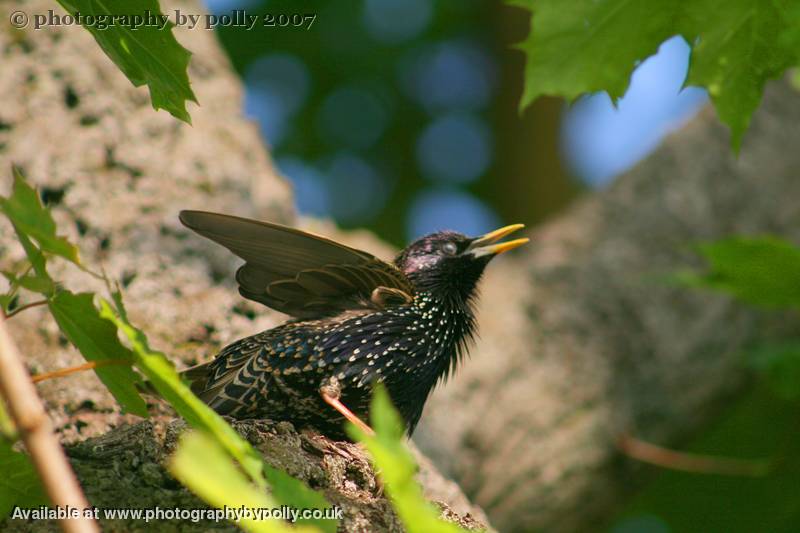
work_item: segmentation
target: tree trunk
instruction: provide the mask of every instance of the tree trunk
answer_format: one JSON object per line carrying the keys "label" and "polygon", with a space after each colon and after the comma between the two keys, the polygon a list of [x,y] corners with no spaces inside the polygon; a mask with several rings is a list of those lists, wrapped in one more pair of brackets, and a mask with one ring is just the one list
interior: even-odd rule
{"label": "tree trunk", "polygon": [[[630,464],[616,460],[615,437],[624,429],[659,443],[673,443],[705,424],[746,379],[736,354],[745,343],[761,336],[774,317],[746,309],[724,297],[666,286],[658,276],[697,263],[690,244],[734,233],[777,233],[799,239],[800,97],[785,82],[772,85],[738,160],[731,154],[726,131],[707,110],[607,190],[591,195],[532,235],[534,241],[515,258],[501,258],[487,272],[480,309],[481,340],[460,372],[433,396],[415,440],[484,507],[501,530],[579,531],[621,501]],[[22,165],[31,181],[45,189],[60,228],[80,245],[87,264],[103,264],[110,276],[123,279],[131,319],[149,333],[153,345],[185,365],[210,359],[224,343],[279,324],[285,317],[240,299],[231,281],[236,260],[223,250],[182,230],[176,218],[180,208],[201,208],[296,224],[289,187],[274,172],[254,126],[240,119],[241,87],[210,31],[176,30],[178,38],[194,53],[189,72],[202,107],[192,109],[193,128],[151,108],[145,89],[134,89],[81,27],[15,31],[0,29],[4,73],[0,77],[0,172],[7,172],[0,193],[8,193],[11,162]],[[136,417],[118,415],[115,403],[93,374],[85,373],[39,386],[65,442],[77,443]],[[170,483],[156,467],[169,445],[157,435],[164,422],[114,429],[102,438],[119,444],[133,430],[155,446],[118,462],[97,452],[105,471],[125,479],[142,479],[141,491],[124,500],[123,483],[102,493],[119,506],[144,500],[149,482]],[[53,370],[82,362],[39,307],[14,317],[9,324],[33,371]],[[75,268],[54,265],[50,272],[72,290],[103,288]],[[5,222],[0,223],[0,268],[6,269],[23,255]],[[366,234],[333,235],[386,256],[388,250]],[[55,6],[50,0],[12,3],[8,9],[44,14]],[[93,459],[80,444],[73,455],[79,476]],[[168,3],[163,9],[200,13],[198,2]],[[268,431],[242,430],[259,443],[271,443]],[[385,531],[393,519],[387,514],[382,524],[347,523]],[[300,445],[295,453],[302,465],[309,447]],[[376,514],[387,508],[383,499],[374,499]],[[296,443],[305,439],[282,426]]]}
{"label": "tree trunk", "polygon": [[[3,70],[0,80],[0,173],[0,194],[9,194],[12,163],[19,165],[51,205],[60,232],[79,244],[86,264],[98,270],[101,264],[112,279],[121,279],[131,320],[147,332],[153,345],[184,366],[212,358],[223,344],[282,323],[285,316],[242,300],[233,284],[234,256],[180,227],[177,211],[191,207],[296,224],[289,185],[276,174],[254,125],[241,118],[242,87],[211,31],[176,29],[176,36],[193,54],[189,74],[202,107],[191,109],[193,127],[152,109],[145,89],[135,89],[82,27],[70,26],[12,30],[5,25],[0,30]],[[154,405],[155,421],[140,422],[136,416],[119,414],[117,405],[93,373],[85,372],[38,386],[70,456],[91,503],[101,508],[196,508],[203,504],[171,478],[162,466],[181,427],[162,405]],[[401,531],[401,527],[362,452],[355,446],[328,447],[284,424],[253,423],[236,425],[263,454],[266,460],[325,492],[330,501],[344,509],[343,531]],[[45,310],[35,307],[13,318],[8,325],[34,373],[78,365],[83,359],[65,340]],[[443,515],[470,528],[487,522],[481,510],[471,506],[455,484],[441,477],[426,458],[420,456],[420,478],[429,497],[441,504]],[[75,268],[53,260],[49,272],[68,289],[104,291],[101,283]],[[6,219],[0,221],[0,268],[12,270],[24,256]],[[20,9],[28,14],[65,13],[51,0],[38,0],[5,5],[8,14]],[[160,530],[189,532],[232,527],[230,523],[159,522]],[[9,520],[2,528],[20,531],[56,529],[54,523]],[[151,530],[143,521],[105,521],[102,526],[109,531]],[[203,13],[200,2],[161,2],[165,12]],[[348,236],[349,241],[386,252],[386,247],[363,235]]]}
{"label": "tree trunk", "polygon": [[733,234],[754,235],[774,233],[800,241],[800,94],[785,81],[771,84],[738,158],[731,151],[727,132],[709,108],[668,139],[655,152],[609,187],[588,197],[535,232],[521,259],[490,267],[484,284],[479,317],[481,340],[457,378],[433,394],[415,438],[420,447],[482,507],[501,531],[585,531],[622,501],[631,482],[631,462],[621,461],[614,442],[625,431],[661,444],[674,444],[704,425],[745,382],[746,374],[740,355],[747,342],[781,333],[768,328],[779,317],[750,310],[724,296],[669,286],[661,276],[699,265],[692,244]]}

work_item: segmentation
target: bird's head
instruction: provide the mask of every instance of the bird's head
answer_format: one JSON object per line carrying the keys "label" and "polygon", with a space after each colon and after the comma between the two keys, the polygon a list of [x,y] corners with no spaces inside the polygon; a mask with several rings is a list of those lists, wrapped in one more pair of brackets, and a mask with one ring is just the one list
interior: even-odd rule
{"label": "bird's head", "polygon": [[522,224],[514,224],[496,230],[479,237],[472,238],[453,231],[443,231],[427,235],[413,242],[400,253],[395,260],[395,264],[403,271],[418,291],[429,292],[444,298],[453,298],[467,303],[475,293],[476,286],[486,266],[490,260],[500,254],[527,243],[529,238],[521,238],[503,242],[499,242],[504,237],[524,227]]}

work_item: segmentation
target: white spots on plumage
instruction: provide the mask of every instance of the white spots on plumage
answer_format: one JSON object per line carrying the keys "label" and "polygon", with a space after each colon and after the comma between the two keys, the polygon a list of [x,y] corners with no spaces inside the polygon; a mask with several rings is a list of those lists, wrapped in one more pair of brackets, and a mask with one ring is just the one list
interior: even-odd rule
{"label": "white spots on plumage", "polygon": [[356,359],[355,355],[351,355],[349,359],[347,360],[350,362],[354,362]]}

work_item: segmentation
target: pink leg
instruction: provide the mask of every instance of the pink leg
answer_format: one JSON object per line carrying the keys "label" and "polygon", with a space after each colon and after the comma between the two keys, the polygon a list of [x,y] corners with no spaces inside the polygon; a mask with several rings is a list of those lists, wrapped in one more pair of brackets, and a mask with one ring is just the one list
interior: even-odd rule
{"label": "pink leg", "polygon": [[375,435],[374,431],[364,422],[341,402],[337,396],[331,395],[328,391],[324,389],[320,391],[323,399],[326,403],[335,409],[348,420],[357,426],[368,435],[373,436]]}

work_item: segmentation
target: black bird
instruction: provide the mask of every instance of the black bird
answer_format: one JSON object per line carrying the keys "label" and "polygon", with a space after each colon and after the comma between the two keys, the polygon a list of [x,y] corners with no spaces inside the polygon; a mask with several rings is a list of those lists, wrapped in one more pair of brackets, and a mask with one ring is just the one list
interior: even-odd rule
{"label": "black bird", "polygon": [[237,418],[264,418],[290,421],[298,427],[312,427],[335,440],[347,438],[342,424],[346,418],[368,429],[361,420],[368,419],[372,385],[382,382],[402,416],[409,436],[418,422],[432,387],[452,373],[465,355],[476,326],[473,310],[477,283],[492,257],[528,242],[525,238],[499,243],[500,239],[524,226],[510,225],[474,239],[449,230],[431,234],[412,243],[397,256],[393,265],[364,252],[306,232],[274,224],[208,212],[182,211],[179,219],[187,227],[224,246],[247,262],[235,274],[242,295],[295,318],[279,326],[228,345],[214,360],[184,372],[196,394],[219,413]]}

